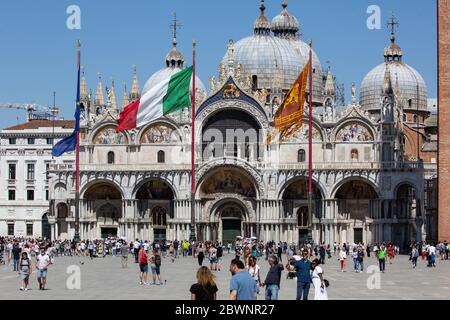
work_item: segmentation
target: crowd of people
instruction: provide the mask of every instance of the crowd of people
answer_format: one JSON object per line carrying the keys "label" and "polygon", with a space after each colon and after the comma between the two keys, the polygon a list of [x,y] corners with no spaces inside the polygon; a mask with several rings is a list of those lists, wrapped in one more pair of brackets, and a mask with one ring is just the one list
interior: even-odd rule
{"label": "crowd of people", "polygon": [[[197,260],[199,268],[196,274],[197,282],[191,286],[190,291],[192,300],[217,299],[218,288],[215,282],[216,273],[222,270],[223,257],[227,254],[235,255],[228,268],[232,275],[229,288],[231,300],[255,300],[264,290],[264,299],[269,300],[277,300],[279,296],[281,279],[283,271],[287,272],[286,278],[297,280],[296,300],[307,300],[312,283],[314,290],[314,300],[328,300],[327,288],[330,283],[324,277],[324,266],[337,258],[342,273],[347,271],[347,259],[352,259],[354,272],[359,273],[364,272],[364,259],[371,258],[376,259],[381,273],[386,272],[386,262],[393,264],[396,256],[401,252],[393,243],[367,244],[362,243],[304,244],[294,244],[259,241],[255,238],[239,239],[234,243],[223,244],[219,242],[178,240],[168,241],[150,241],[137,239],[129,242],[122,238],[112,238],[80,241],[68,240],[62,241],[58,240],[54,241],[24,238],[0,237],[0,264],[12,265],[12,270],[20,275],[20,290],[28,291],[30,276],[35,268],[40,291],[45,289],[49,266],[54,263],[56,257],[84,257],[92,259],[113,256],[121,257],[122,268],[127,268],[129,255],[134,256],[134,263],[139,266],[139,285],[164,285],[167,280],[163,280],[161,273],[162,261],[166,258],[173,263],[180,258],[192,257]],[[450,244],[446,241],[437,243],[411,242],[409,256],[412,268],[416,268],[419,258],[427,262],[427,267],[436,267],[436,259],[449,260]],[[261,267],[259,263],[267,263],[268,272],[265,276],[261,274]],[[148,279],[149,268],[151,272],[151,283]]]}

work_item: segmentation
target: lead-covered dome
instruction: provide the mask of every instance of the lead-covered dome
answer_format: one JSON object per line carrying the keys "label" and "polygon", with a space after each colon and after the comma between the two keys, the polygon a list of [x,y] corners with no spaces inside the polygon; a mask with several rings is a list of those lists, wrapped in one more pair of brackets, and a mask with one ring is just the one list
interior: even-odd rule
{"label": "lead-covered dome", "polygon": [[271,29],[275,36],[280,38],[289,39],[298,39],[300,29],[300,25],[296,17],[289,14],[287,10],[287,4],[286,0],[284,0],[282,5],[283,11],[278,15],[273,18],[271,24]]}
{"label": "lead-covered dome", "polygon": [[[233,49],[233,58],[235,65],[242,64],[243,68],[242,75],[246,77],[250,76],[258,89],[272,89],[276,87],[280,87],[284,90],[289,90],[299,75],[303,68],[309,60],[309,46],[298,39],[298,22],[296,18],[292,16],[287,17],[282,14],[280,19],[276,19],[270,24],[264,14],[265,9],[264,1],[261,1],[261,13],[254,23],[254,34],[235,43]],[[314,102],[321,102],[323,86],[322,69],[317,55],[313,51],[313,98]],[[222,60],[222,65],[227,65],[230,57],[227,53]],[[271,35],[271,28],[277,30],[277,36]],[[286,8],[287,4],[283,3],[283,11],[287,13]]]}
{"label": "lead-covered dome", "polygon": [[402,49],[395,43],[395,36],[392,32],[390,45],[384,51],[385,62],[372,69],[364,78],[361,84],[360,93],[360,104],[364,110],[376,111],[381,109],[381,94],[383,86],[386,67],[388,65],[390,72],[392,84],[403,103],[403,109],[427,110],[427,87],[420,73],[410,66],[402,61],[403,53]]}

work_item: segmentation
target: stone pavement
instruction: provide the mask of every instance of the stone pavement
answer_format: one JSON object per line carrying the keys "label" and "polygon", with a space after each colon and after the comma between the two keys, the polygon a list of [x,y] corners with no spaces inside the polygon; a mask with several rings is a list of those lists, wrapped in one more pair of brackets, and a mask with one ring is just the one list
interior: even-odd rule
{"label": "stone pavement", "polygon": [[[168,282],[163,286],[139,286],[138,267],[134,262],[134,258],[130,255],[127,269],[121,269],[121,259],[117,257],[96,258],[92,261],[86,257],[70,257],[56,258],[55,264],[49,268],[47,291],[39,291],[35,272],[30,276],[30,290],[26,292],[19,291],[19,276],[12,271],[12,266],[0,266],[0,300],[51,299],[69,299],[82,300],[103,299],[126,300],[131,299],[146,300],[185,300],[190,299],[189,287],[195,282],[195,275],[198,268],[197,260],[190,257],[176,259],[173,264],[167,257],[162,263],[162,277]],[[397,256],[393,264],[386,263],[386,273],[379,275],[381,280],[379,289],[367,289],[367,280],[374,274],[352,272],[353,264],[350,258],[346,273],[340,273],[339,264],[336,257],[326,261],[324,266],[325,276],[330,282],[328,293],[330,299],[364,299],[450,299],[450,261],[436,261],[437,268],[426,268],[426,262],[420,260],[416,269],[411,269],[407,256]],[[222,265],[222,271],[216,272],[218,289],[218,299],[228,300],[230,275],[229,268],[229,263],[233,255],[225,255]],[[280,300],[296,299],[296,280],[285,279],[287,274],[284,270],[282,277]],[[66,283],[71,274],[65,272],[70,265],[79,266],[81,273],[81,290],[68,290]],[[261,276],[264,281],[268,268],[268,264],[262,257],[258,262],[262,269]],[[378,264],[374,258],[365,258],[365,267]],[[262,289],[258,299],[264,299],[264,289]],[[313,299],[313,288],[309,297]],[[286,256],[282,257],[286,264]]]}

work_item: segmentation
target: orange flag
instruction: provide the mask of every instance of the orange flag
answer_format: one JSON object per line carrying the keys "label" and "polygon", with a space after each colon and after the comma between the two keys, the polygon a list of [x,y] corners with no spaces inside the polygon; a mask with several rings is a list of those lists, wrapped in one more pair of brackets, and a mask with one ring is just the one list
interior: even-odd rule
{"label": "orange flag", "polygon": [[[286,138],[302,127],[302,119],[304,111],[304,105],[306,97],[306,88],[309,71],[309,61],[304,67],[301,73],[290,90],[285,97],[281,105],[276,112],[274,118],[275,133],[277,131],[281,132],[280,140]],[[274,132],[266,138],[266,143],[270,143],[275,134]]]}

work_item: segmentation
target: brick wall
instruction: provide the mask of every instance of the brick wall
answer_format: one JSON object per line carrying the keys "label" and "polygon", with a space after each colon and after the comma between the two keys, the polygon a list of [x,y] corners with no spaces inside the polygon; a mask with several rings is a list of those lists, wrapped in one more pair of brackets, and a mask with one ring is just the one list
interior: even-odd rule
{"label": "brick wall", "polygon": [[439,178],[438,193],[438,236],[440,240],[445,240],[450,241],[450,161],[450,133],[443,128],[448,128],[450,121],[450,0],[438,0],[438,30],[439,46],[438,50],[439,54],[439,90],[438,94],[439,98],[439,127],[440,131],[439,138],[439,157],[438,174]]}

